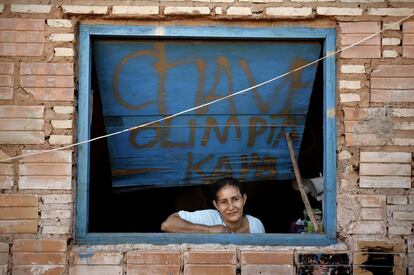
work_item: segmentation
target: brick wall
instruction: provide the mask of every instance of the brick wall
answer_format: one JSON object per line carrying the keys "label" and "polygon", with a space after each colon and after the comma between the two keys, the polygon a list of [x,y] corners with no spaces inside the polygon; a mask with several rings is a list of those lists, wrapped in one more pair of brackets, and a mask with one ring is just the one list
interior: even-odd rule
{"label": "brick wall", "polygon": [[[331,272],[342,274],[379,274],[386,272],[397,274],[414,273],[413,211],[414,207],[413,173],[414,117],[414,18],[413,18],[337,55],[338,194],[337,227],[339,244],[326,247],[284,247],[197,245],[179,245],[159,246],[149,245],[79,246],[73,243],[76,157],[72,149],[0,162],[0,274],[229,274],[323,274]],[[53,148],[75,142],[77,55],[77,29],[80,22],[135,25],[146,24],[216,25],[239,24],[254,26],[298,25],[316,27],[337,27],[338,49],[349,45],[414,12],[414,2],[405,0],[324,0],[236,0],[88,1],[83,5],[70,1],[27,1],[0,3],[0,159]]]}

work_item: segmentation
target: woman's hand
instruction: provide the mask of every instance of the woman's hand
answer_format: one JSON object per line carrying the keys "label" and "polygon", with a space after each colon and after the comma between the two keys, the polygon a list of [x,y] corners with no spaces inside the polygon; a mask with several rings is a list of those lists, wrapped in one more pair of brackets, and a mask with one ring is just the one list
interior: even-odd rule
{"label": "woman's hand", "polygon": [[230,233],[232,232],[229,227],[222,225],[217,225],[213,226],[209,226],[209,232],[212,233]]}

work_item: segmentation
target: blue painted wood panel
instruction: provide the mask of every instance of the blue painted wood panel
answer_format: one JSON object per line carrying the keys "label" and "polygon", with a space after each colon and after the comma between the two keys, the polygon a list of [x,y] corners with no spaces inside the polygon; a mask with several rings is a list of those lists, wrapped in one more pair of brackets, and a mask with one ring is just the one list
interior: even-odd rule
{"label": "blue painted wood panel", "polygon": [[[287,144],[284,135],[285,131],[291,132],[297,155],[299,149],[317,66],[310,67],[244,94],[151,126],[108,138],[108,142],[114,187],[143,186],[174,186],[203,184],[218,176],[230,174],[245,181],[269,179],[289,179],[293,177]],[[317,59],[321,50],[321,43],[309,41],[256,41],[196,40],[122,40],[100,39],[93,42],[93,52],[101,96],[106,130],[110,133],[158,119],[210,101],[257,84]]]}

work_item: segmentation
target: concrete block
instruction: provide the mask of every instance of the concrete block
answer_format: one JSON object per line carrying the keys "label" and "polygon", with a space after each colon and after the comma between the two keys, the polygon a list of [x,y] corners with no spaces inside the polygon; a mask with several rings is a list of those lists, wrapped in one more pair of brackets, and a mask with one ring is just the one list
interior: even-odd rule
{"label": "concrete block", "polygon": [[69,226],[51,225],[46,225],[42,227],[42,234],[50,234],[65,235],[69,234],[70,230]]}
{"label": "concrete block", "polygon": [[73,114],[74,110],[74,107],[72,106],[54,106],[53,109],[54,110],[56,114],[63,114],[61,115]]}
{"label": "concrete block", "polygon": [[108,7],[106,6],[96,6],[78,5],[62,5],[62,9],[64,13],[71,14],[108,14]]}
{"label": "concrete block", "polygon": [[366,208],[381,208],[385,207],[386,196],[384,195],[355,195],[354,197],[356,198],[361,207]]}
{"label": "concrete block", "polygon": [[362,88],[361,83],[361,81],[356,81],[344,80],[340,80],[339,83],[339,89],[346,89],[355,90],[360,89]]}
{"label": "concrete block", "polygon": [[365,74],[366,70],[364,65],[342,65],[341,68],[341,73],[352,74]]}
{"label": "concrete block", "polygon": [[47,19],[46,21],[48,26],[55,28],[69,28],[73,27],[71,20],[67,19]]}
{"label": "concrete block", "polygon": [[340,95],[340,102],[342,103],[359,102],[361,101],[361,98],[359,94],[351,93],[343,93],[341,94]]}
{"label": "concrete block", "polygon": [[341,16],[358,16],[362,15],[363,11],[363,9],[359,8],[347,8],[327,7],[317,7],[316,12],[320,15],[325,15],[332,16],[330,15]]}
{"label": "concrete block", "polygon": [[74,34],[68,33],[62,33],[60,34],[51,34],[50,36],[50,40],[53,42],[73,42],[74,40]]}
{"label": "concrete block", "polygon": [[363,220],[383,220],[384,218],[384,214],[382,209],[380,208],[362,208],[360,212],[360,219]]}
{"label": "concrete block", "polygon": [[387,204],[390,205],[404,205],[408,204],[408,197],[405,195],[387,195]]}
{"label": "concrete block", "polygon": [[175,14],[180,15],[206,15],[210,14],[210,8],[206,7],[201,7],[181,6],[167,6],[164,10],[164,14],[169,15]]}
{"label": "concrete block", "polygon": [[11,4],[10,7],[11,12],[22,13],[50,13],[51,9],[51,5],[30,4]]}
{"label": "concrete block", "polygon": [[43,203],[48,204],[56,204],[65,203],[69,203],[73,202],[71,194],[54,194],[52,195],[42,195],[42,197],[41,198]]}
{"label": "concrete block", "polygon": [[383,16],[406,16],[410,15],[414,12],[414,8],[368,8],[368,15]]}
{"label": "concrete block", "polygon": [[383,38],[382,41],[382,45],[397,46],[401,44],[401,39],[397,38]]}
{"label": "concrete block", "polygon": [[406,152],[361,152],[360,155],[360,162],[381,163],[411,163],[411,155],[413,154]]}
{"label": "concrete block", "polygon": [[411,188],[411,181],[410,177],[382,176],[361,176],[360,178],[360,182],[359,186],[362,188]]}
{"label": "concrete block", "polygon": [[271,8],[266,8],[265,13],[266,11],[266,15],[274,17],[307,17],[312,16],[313,12],[312,13],[312,8],[304,7],[300,8],[288,7],[269,7]]}
{"label": "concrete block", "polygon": [[68,145],[72,143],[73,136],[59,135],[51,135],[49,141],[50,144],[53,145]]}
{"label": "concrete block", "polygon": [[226,10],[227,15],[236,16],[247,16],[252,15],[252,12],[250,8],[246,7],[232,7],[234,6],[230,7]]}
{"label": "concrete block", "polygon": [[52,120],[51,123],[53,127],[53,128],[58,129],[71,129],[73,125],[73,120]]}
{"label": "concrete block", "polygon": [[117,15],[158,15],[159,13],[159,7],[157,6],[113,6],[112,9],[112,14]]}
{"label": "concrete block", "polygon": [[387,176],[411,176],[411,164],[407,164],[403,163],[402,164],[390,163],[361,163],[360,166],[360,175],[374,176],[378,176],[382,175]]}
{"label": "concrete block", "polygon": [[376,235],[381,234],[385,234],[386,230],[386,227],[384,222],[378,221],[357,221],[359,222],[354,222],[351,224],[349,232],[352,234],[371,234]]}
{"label": "concrete block", "polygon": [[70,57],[74,56],[74,50],[72,48],[68,48],[56,47],[54,50],[55,56],[63,56]]}
{"label": "concrete block", "polygon": [[412,233],[412,226],[389,226],[388,229],[388,233],[392,235],[411,235]]}
{"label": "concrete block", "polygon": [[384,58],[395,58],[399,56],[399,53],[397,51],[393,50],[383,50],[382,54]]}

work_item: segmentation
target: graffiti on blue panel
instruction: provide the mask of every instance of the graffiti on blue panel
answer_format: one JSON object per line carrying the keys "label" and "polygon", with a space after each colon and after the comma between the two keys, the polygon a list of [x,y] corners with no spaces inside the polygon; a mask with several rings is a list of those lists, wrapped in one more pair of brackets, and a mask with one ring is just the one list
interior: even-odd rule
{"label": "graffiti on blue panel", "polygon": [[[295,146],[299,149],[316,71],[315,65],[299,71],[264,86],[258,87],[250,91],[163,121],[119,135],[108,138],[108,143],[114,187],[150,185],[166,186],[202,184],[221,175],[232,175],[244,181],[268,179],[287,179],[292,177],[291,164],[284,133],[289,132],[293,134]],[[215,100],[252,86],[305,64],[318,58],[320,51],[320,44],[313,42],[298,43],[286,42],[177,41],[117,41],[106,40],[94,42],[94,54],[106,131],[110,133],[159,119]]]}

